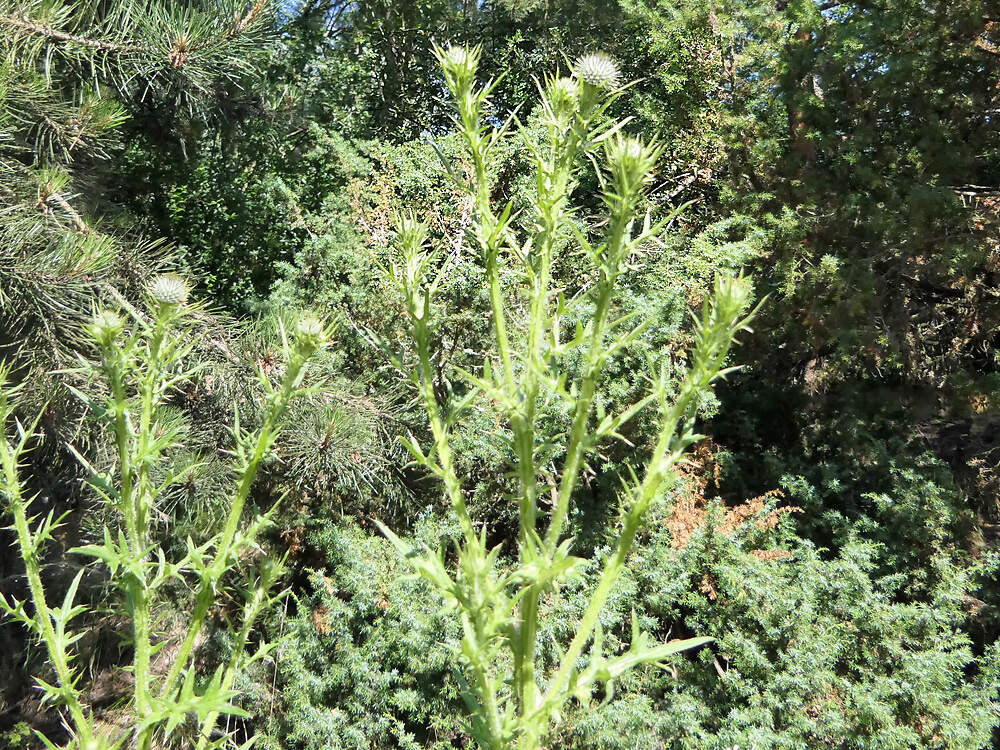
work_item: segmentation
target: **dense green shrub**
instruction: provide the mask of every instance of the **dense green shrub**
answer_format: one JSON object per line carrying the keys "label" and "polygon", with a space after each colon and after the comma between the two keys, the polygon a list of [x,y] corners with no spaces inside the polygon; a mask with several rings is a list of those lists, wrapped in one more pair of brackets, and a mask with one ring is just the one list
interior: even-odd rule
{"label": "dense green shrub", "polygon": [[[568,712],[564,727],[552,737],[553,746],[569,748],[791,748],[829,745],[848,748],[963,748],[988,746],[995,721],[1000,662],[995,646],[977,658],[966,630],[975,571],[963,572],[941,554],[929,564],[941,574],[924,598],[910,600],[901,576],[878,574],[878,546],[856,538],[834,555],[798,538],[788,516],[773,529],[757,527],[775,505],[765,505],[733,534],[702,526],[681,549],[671,528],[671,498],[655,506],[648,534],[632,556],[602,617],[608,649],[627,646],[632,611],[644,627],[667,638],[693,632],[714,634],[718,641],[694,660],[674,662],[671,675],[648,669],[620,681],[613,695]],[[396,732],[405,732],[418,747],[450,742],[457,730],[458,686],[448,675],[448,647],[459,637],[424,585],[398,579],[402,569],[376,532],[326,528],[318,521],[312,539],[328,560],[310,579],[311,595],[300,599],[287,654],[279,663],[288,704],[284,728],[273,735],[302,748],[396,746]],[[540,643],[549,644],[566,637],[589,597],[588,576],[611,550],[606,539],[584,565],[582,577],[564,586],[560,603],[549,601]],[[415,542],[435,546],[455,534],[427,515],[417,526]],[[544,644],[540,655],[547,661],[556,655]],[[324,727],[309,738],[302,727]]]}
{"label": "dense green shrub", "polygon": [[[442,611],[426,583],[408,577],[406,568],[384,537],[352,526],[331,526],[327,521],[313,520],[309,522],[306,542],[324,558],[324,565],[310,574],[302,593],[294,597],[295,614],[284,627],[289,639],[282,649],[278,663],[279,702],[269,734],[274,747],[307,749],[373,747],[395,748],[446,747],[459,735],[461,703],[452,670],[452,646],[460,636],[455,622]],[[433,516],[425,514],[415,527],[416,538],[435,546],[454,533]]]}

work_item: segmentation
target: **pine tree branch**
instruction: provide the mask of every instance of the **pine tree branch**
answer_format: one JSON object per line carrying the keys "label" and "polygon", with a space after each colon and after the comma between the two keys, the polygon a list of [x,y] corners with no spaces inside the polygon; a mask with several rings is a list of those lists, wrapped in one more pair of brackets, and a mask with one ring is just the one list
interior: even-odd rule
{"label": "pine tree branch", "polygon": [[57,192],[53,192],[48,195],[48,198],[54,201],[66,213],[74,227],[80,234],[88,234],[90,229],[81,216],[61,194]]}
{"label": "pine tree branch", "polygon": [[132,43],[119,43],[85,37],[68,33],[34,21],[24,16],[15,15],[13,16],[0,16],[0,24],[11,26],[24,32],[35,34],[57,41],[70,43],[96,50],[112,52],[129,52],[142,51],[146,49]]}

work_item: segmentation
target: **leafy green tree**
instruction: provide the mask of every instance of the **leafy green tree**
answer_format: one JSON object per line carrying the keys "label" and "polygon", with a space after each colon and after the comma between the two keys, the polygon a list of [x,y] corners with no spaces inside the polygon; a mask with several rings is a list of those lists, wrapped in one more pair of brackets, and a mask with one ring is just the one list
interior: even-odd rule
{"label": "leafy green tree", "polygon": [[[697,241],[714,237],[752,245],[760,288],[774,299],[750,344],[752,366],[725,390],[720,431],[739,466],[726,490],[751,494],[776,486],[785,472],[802,473],[826,488],[824,517],[862,520],[877,514],[868,498],[892,488],[894,467],[915,465],[928,449],[949,464],[965,494],[953,508],[955,522],[970,508],[988,524],[996,518],[990,457],[997,389],[994,212],[991,194],[997,171],[996,131],[986,113],[994,106],[997,26],[979,3],[744,3],[739,5],[629,2],[629,17],[645,31],[653,59],[648,114],[689,148],[694,162],[711,166],[680,195],[703,198],[690,231]],[[739,379],[750,376],[761,389],[748,401]],[[829,525],[808,532],[824,544],[833,532]],[[977,534],[963,521],[969,547]]]}

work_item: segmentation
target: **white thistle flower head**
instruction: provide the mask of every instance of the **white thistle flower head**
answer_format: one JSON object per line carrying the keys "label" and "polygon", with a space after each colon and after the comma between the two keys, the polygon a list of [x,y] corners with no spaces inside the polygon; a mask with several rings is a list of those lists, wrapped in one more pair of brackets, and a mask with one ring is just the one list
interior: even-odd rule
{"label": "white thistle flower head", "polygon": [[107,347],[111,345],[120,334],[124,328],[124,324],[121,318],[114,312],[107,310],[100,310],[95,313],[93,320],[89,327],[89,332],[96,342],[103,347]]}
{"label": "white thistle flower head", "polygon": [[627,139],[625,147],[625,154],[627,158],[641,159],[647,154],[647,148],[642,142],[637,139],[631,138],[633,139]]}
{"label": "white thistle flower head", "polygon": [[323,327],[321,322],[314,316],[306,316],[299,320],[296,330],[297,335],[309,337],[323,336]]}
{"label": "white thistle flower head", "polygon": [[187,301],[189,293],[188,285],[180,276],[173,274],[164,274],[156,277],[149,286],[149,293],[156,301],[162,305],[172,306],[181,304]]}
{"label": "white thistle flower head", "polygon": [[617,87],[620,79],[620,74],[616,63],[609,57],[601,53],[595,53],[579,57],[574,66],[574,74],[585,83],[599,89],[609,90]]}
{"label": "white thistle flower head", "polygon": [[455,45],[451,45],[443,52],[443,59],[446,64],[457,67],[465,67],[469,61],[469,51],[464,47]]}

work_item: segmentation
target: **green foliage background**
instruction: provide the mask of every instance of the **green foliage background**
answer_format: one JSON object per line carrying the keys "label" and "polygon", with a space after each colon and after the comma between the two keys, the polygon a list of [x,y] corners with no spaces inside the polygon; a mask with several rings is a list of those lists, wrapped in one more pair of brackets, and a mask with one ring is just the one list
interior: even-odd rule
{"label": "green foliage background", "polygon": [[[486,284],[465,236],[470,208],[440,166],[461,157],[430,43],[471,41],[483,44],[483,76],[498,76],[495,118],[517,110],[523,125],[505,146],[494,177],[494,197],[524,207],[530,198],[528,146],[540,139],[535,78],[561,70],[579,53],[600,49],[615,57],[633,86],[614,106],[633,132],[653,133],[667,146],[648,205],[655,216],[691,200],[667,240],[638,259],[622,304],[655,324],[604,373],[608,412],[630,403],[659,364],[678,378],[690,332],[688,309],[702,300],[716,271],[747,269],[766,305],[735,358],[743,365],[703,413],[712,458],[699,457],[675,493],[658,506],[603,619],[611,643],[627,642],[631,612],[662,640],[709,633],[718,643],[672,662],[670,673],[644,670],[567,715],[553,748],[987,748],[999,741],[1000,525],[1000,127],[1000,9],[980,0],[730,1],[646,0],[495,0],[490,2],[306,0],[270,7],[254,37],[209,59],[190,79],[171,69],[102,80],[101,102],[117,115],[71,156],[43,147],[38,122],[72,118],[85,93],[75,57],[62,58],[53,84],[36,64],[0,66],[0,335],[51,410],[31,471],[40,506],[75,510],[70,548],[102,531],[67,457],[67,440],[100,461],[111,459],[53,369],[73,359],[73,330],[108,284],[132,301],[151,271],[181,268],[208,305],[198,355],[207,366],[196,386],[174,398],[197,455],[223,450],[234,403],[250,422],[258,417],[246,378],[256,364],[276,367],[277,321],[306,309],[339,323],[336,344],[315,367],[320,393],[298,406],[254,493],[261,509],[284,497],[268,548],[289,554],[291,598],[264,619],[263,635],[286,638],[276,658],[246,675],[242,738],[258,731],[269,748],[447,748],[467,743],[449,648],[460,636],[424,584],[411,580],[370,520],[375,517],[430,545],[457,537],[439,493],[404,457],[395,438],[428,430],[410,392],[373,340],[398,343],[405,327],[403,306],[374,270],[388,252],[393,211],[410,208],[456,252],[440,292],[448,316],[435,343],[449,364],[475,368],[490,334]],[[518,527],[495,414],[483,408],[462,425],[455,453],[473,488],[472,511],[510,555]],[[14,625],[1,625],[0,745],[32,747],[24,727],[58,725],[33,699],[26,675],[41,663]],[[580,551],[594,570],[610,545],[622,451],[593,456],[570,523]],[[209,461],[189,487],[178,488],[157,532],[167,544],[208,537],[223,516],[219,462]],[[128,644],[110,646],[114,617],[95,620],[83,646],[95,683],[114,674]],[[582,582],[566,591],[539,642],[543,659],[565,640],[588,594]],[[584,182],[573,195],[582,227],[597,211],[598,185]],[[693,497],[701,512],[689,541],[679,543],[676,509]],[[567,297],[591,282],[571,259],[554,270]],[[783,491],[733,530],[727,512],[776,488]],[[45,3],[0,2],[0,24],[45,12]],[[19,563],[2,545],[0,589],[18,592]],[[225,658],[222,610],[217,634],[203,649],[206,665]],[[648,449],[651,426],[639,419],[628,436],[640,454]],[[212,2],[164,2],[174,12],[219,10]],[[49,562],[55,583],[72,560],[57,550]],[[112,597],[98,581],[87,595],[113,611]],[[31,50],[4,42],[9,60],[25,62]],[[442,366],[440,394],[460,390]],[[778,504],[802,509],[764,524]],[[567,415],[552,413],[551,430],[563,430]],[[51,194],[69,197],[72,215]]]}

